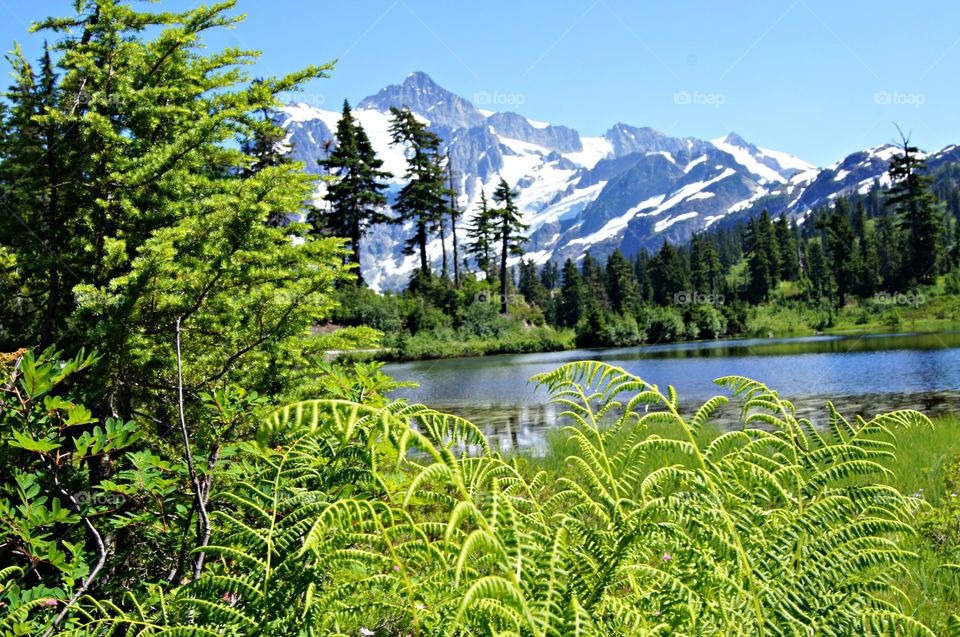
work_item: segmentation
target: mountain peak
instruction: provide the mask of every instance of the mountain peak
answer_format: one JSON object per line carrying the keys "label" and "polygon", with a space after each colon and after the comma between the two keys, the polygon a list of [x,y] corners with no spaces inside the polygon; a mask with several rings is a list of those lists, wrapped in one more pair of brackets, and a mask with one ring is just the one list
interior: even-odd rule
{"label": "mountain peak", "polygon": [[434,81],[430,75],[422,71],[415,71],[408,74],[404,80],[403,85],[408,86],[417,86],[423,88],[444,90]]}
{"label": "mountain peak", "polygon": [[483,125],[486,118],[469,102],[437,84],[426,72],[416,71],[407,75],[402,84],[389,85],[374,95],[367,97],[358,104],[358,108],[385,111],[392,107],[401,108],[405,107],[425,118],[435,127],[448,128],[470,128]]}
{"label": "mountain peak", "polygon": [[745,140],[738,134],[732,131],[719,141],[730,145],[749,149],[753,147],[753,145]]}

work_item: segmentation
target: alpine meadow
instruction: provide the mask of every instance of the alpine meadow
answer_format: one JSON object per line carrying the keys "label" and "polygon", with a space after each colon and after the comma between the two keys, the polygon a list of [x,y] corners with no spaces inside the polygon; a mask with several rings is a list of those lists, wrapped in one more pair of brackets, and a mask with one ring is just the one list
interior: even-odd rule
{"label": "alpine meadow", "polygon": [[[960,636],[960,152],[954,83],[956,7],[870,5],[880,23],[824,1],[668,6],[623,1],[435,4],[425,0],[355,3],[152,0],[59,0],[46,3],[0,3],[8,79],[0,109],[0,636],[177,637]],[[828,48],[803,54],[818,80],[782,75],[797,62],[783,46],[832,39]],[[729,123],[817,158],[817,164],[745,140]],[[901,26],[914,45],[889,56],[893,30]],[[614,122],[620,116],[648,119],[665,130]],[[874,128],[838,131],[880,117]]]}

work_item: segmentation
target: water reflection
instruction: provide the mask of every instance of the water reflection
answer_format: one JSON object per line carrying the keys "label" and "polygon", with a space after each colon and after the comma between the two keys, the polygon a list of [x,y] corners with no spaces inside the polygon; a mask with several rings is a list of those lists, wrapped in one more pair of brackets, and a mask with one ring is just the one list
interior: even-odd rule
{"label": "water reflection", "polygon": [[[663,345],[643,347],[428,361],[386,365],[385,372],[399,380],[419,382],[421,387],[397,391],[397,395],[463,416],[483,427],[500,449],[543,449],[545,431],[561,426],[560,408],[549,404],[547,393],[526,382],[533,375],[575,360],[602,360],[621,367],[663,387],[671,383],[679,390],[684,410],[691,411],[708,398],[722,392],[712,381],[723,375],[741,375],[762,380],[793,401],[801,414],[820,424],[824,418],[824,402],[831,399],[848,418],[903,408],[918,409],[932,415],[960,411],[960,331],[935,334],[890,334],[848,337],[824,336],[789,339],[751,339]],[[719,415],[718,421],[727,426],[736,421],[736,409],[731,407]]]}

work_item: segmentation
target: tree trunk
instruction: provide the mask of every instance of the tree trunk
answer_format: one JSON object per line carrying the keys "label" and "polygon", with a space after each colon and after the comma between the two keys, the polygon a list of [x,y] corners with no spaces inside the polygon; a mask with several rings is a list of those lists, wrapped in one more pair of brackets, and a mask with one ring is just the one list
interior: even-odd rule
{"label": "tree trunk", "polygon": [[507,220],[504,218],[501,236],[502,248],[500,270],[500,285],[501,307],[501,314],[508,314],[507,291],[507,262],[509,239],[509,228]]}
{"label": "tree trunk", "polygon": [[442,256],[441,277],[445,282],[448,278],[448,270],[447,255],[445,235],[445,230],[442,216],[441,216],[439,229],[439,233],[441,241]]}
{"label": "tree trunk", "polygon": [[352,249],[351,262],[356,265],[356,281],[358,286],[365,285],[360,267],[360,254],[361,232],[359,223],[355,220],[351,228],[351,238]]}
{"label": "tree trunk", "polygon": [[460,288],[459,264],[458,249],[456,226],[459,213],[457,206],[457,196],[454,185],[452,166],[448,156],[448,176],[450,195],[450,209],[452,240],[454,276],[455,287]]}
{"label": "tree trunk", "polygon": [[427,241],[425,221],[421,219],[418,222],[417,236],[420,255],[420,264],[422,275],[428,276],[430,271],[428,263],[426,245]]}

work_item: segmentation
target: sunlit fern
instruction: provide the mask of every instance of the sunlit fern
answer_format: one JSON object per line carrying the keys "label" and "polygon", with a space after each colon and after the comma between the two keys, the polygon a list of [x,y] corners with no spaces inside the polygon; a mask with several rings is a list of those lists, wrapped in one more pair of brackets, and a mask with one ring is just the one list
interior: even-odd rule
{"label": "sunlit fern", "polygon": [[933,635],[903,611],[903,595],[897,585],[909,554],[900,546],[918,502],[886,485],[885,461],[896,452],[896,433],[904,427],[931,426],[923,415],[909,410],[850,423],[829,405],[823,429],[797,417],[791,404],[761,383],[734,376],[717,381],[740,401],[741,426],[705,443],[701,431],[727,398],[715,397],[685,419],[673,388],[663,390],[619,368],[583,361],[534,377],[565,409],[572,424],[565,430],[575,450],[561,475],[531,474],[519,464],[491,452],[478,429],[466,421],[421,407],[398,404],[378,410],[340,401],[299,402],[274,414],[230,470],[240,478],[230,492],[214,496],[217,531],[201,579],[149,599],[107,604],[86,600],[72,623],[77,634],[252,635],[359,635],[362,629],[380,635],[510,635],[536,637],[576,635]]}

